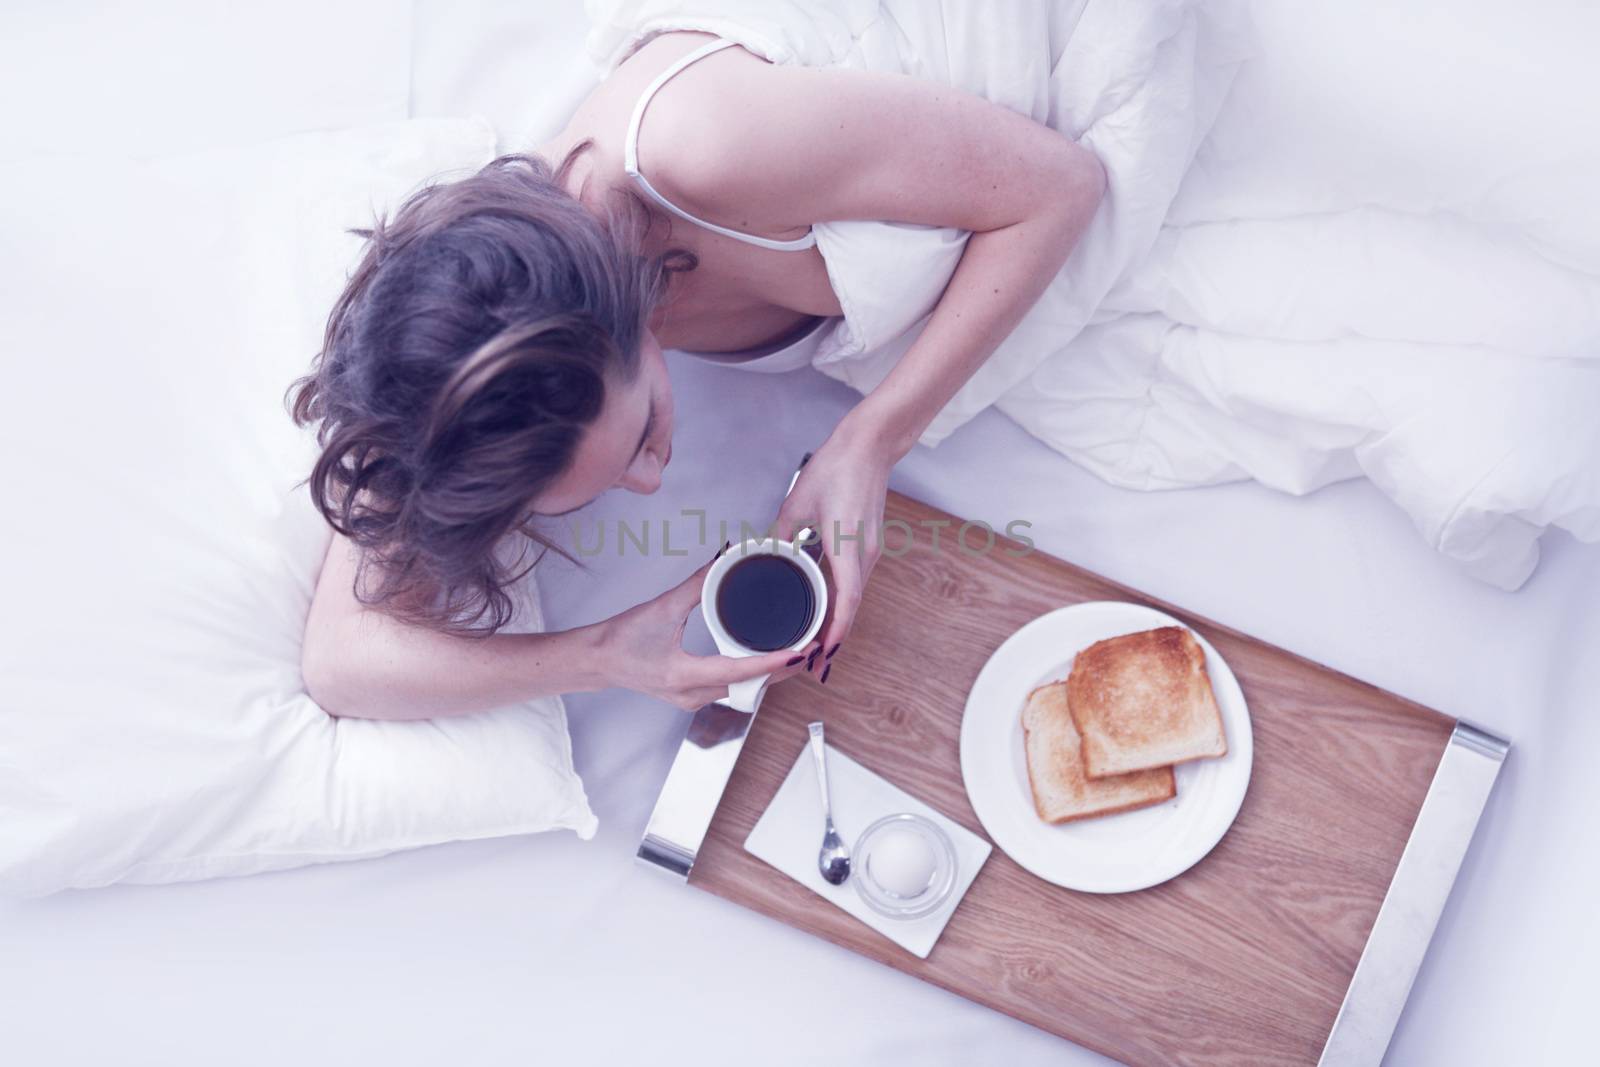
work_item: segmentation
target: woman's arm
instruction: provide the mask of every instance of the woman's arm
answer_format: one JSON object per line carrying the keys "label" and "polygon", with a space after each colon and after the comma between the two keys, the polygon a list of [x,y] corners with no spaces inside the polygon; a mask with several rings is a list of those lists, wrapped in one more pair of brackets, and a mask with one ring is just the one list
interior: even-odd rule
{"label": "woman's arm", "polygon": [[460,637],[409,624],[361,604],[354,595],[356,551],[344,537],[333,536],[309,612],[302,654],[302,675],[309,694],[329,715],[397,720],[459,715],[545,696],[620,686],[644,692],[689,710],[726,695],[730,683],[770,672],[781,679],[797,669],[786,664],[795,654],[787,651],[742,659],[692,655],[681,648],[687,615],[696,607],[707,564],[673,590],[603,622],[563,632]]}
{"label": "woman's arm", "polygon": [[[909,450],[935,416],[1014,328],[1064,264],[1101,202],[1105,173],[1092,153],[1056,131],[975,96],[907,76],[769,65],[735,50],[714,74],[687,83],[671,106],[655,116],[657,181],[691,210],[735,226],[758,219],[774,232],[826,219],[872,219],[958,227],[972,232],[959,265],[924,330],[887,377],[844,419],[804,472],[779,521],[819,520],[836,583],[836,610],[823,645],[830,649],[848,632],[867,572],[875,561],[888,469]],[[833,543],[834,523],[847,533],[864,532],[863,540]]]}

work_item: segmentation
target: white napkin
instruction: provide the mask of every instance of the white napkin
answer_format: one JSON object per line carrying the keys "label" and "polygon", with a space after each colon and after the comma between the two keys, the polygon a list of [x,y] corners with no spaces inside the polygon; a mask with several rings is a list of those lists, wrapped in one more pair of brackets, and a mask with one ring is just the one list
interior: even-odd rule
{"label": "white napkin", "polygon": [[952,914],[992,850],[989,843],[831,747],[827,748],[828,777],[836,829],[852,851],[859,834],[872,822],[885,815],[909,812],[927,817],[944,829],[954,845],[958,868],[950,897],[935,913],[916,919],[896,919],[881,915],[866,905],[851,882],[835,887],[822,880],[816,861],[822,833],[820,800],[813,758],[806,745],[744,844],[747,851],[786,874],[920,958],[927,958]]}

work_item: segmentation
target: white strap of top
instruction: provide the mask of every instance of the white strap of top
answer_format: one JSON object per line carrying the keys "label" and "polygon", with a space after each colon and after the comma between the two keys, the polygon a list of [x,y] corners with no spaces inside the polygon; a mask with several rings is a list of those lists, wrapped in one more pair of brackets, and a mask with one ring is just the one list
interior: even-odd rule
{"label": "white strap of top", "polygon": [[809,230],[803,237],[791,240],[779,240],[761,237],[721,226],[699,218],[680,208],[657,191],[641,173],[638,166],[637,147],[640,128],[646,108],[659,89],[684,69],[703,57],[736,44],[733,40],[717,39],[693,50],[670,65],[647,86],[633,110],[624,142],[624,170],[649,198],[674,215],[705,229],[749,244],[777,251],[803,251],[816,245],[816,236]]}

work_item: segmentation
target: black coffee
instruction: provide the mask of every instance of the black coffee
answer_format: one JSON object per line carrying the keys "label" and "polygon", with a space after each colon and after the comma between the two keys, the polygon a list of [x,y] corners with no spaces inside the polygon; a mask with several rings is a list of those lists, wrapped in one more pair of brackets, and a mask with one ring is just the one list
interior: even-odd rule
{"label": "black coffee", "polygon": [[733,639],[747,648],[759,651],[770,651],[788,647],[799,640],[812,623],[815,606],[814,591],[806,573],[796,564],[783,557],[774,555],[755,555],[735,563],[725,574],[717,592],[716,611],[723,626]]}

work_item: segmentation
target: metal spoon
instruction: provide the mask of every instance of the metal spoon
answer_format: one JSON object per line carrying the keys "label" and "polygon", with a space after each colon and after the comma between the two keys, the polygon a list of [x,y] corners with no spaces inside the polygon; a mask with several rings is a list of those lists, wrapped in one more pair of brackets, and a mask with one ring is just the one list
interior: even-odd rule
{"label": "metal spoon", "polygon": [[850,861],[849,850],[836,830],[831,815],[831,808],[827,780],[823,722],[814,722],[808,725],[811,747],[815,762],[825,822],[825,831],[818,857],[818,868],[823,879],[833,885],[841,885],[850,877]]}

